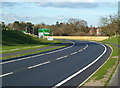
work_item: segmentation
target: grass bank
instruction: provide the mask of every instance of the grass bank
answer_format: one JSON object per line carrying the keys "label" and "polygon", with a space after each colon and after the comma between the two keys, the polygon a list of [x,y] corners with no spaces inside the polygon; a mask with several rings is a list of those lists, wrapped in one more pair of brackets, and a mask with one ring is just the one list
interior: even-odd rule
{"label": "grass bank", "polygon": [[19,49],[27,47],[31,47],[40,45],[44,46],[43,45],[45,46],[46,45],[51,45],[53,43],[59,43],[61,42],[57,40],[51,41],[49,41],[45,39],[41,39],[37,37],[33,37],[29,35],[27,35],[17,30],[2,30],[2,50],[3,52],[8,50],[9,51],[13,49],[15,49],[19,48]]}
{"label": "grass bank", "polygon": [[[3,53],[9,53],[18,51],[27,50],[39,48],[47,47],[61,44],[63,42],[58,40],[49,41],[46,39],[41,39],[37,37],[33,36],[27,35],[17,30],[2,30],[2,46],[0,46],[0,48],[2,48],[1,52],[0,50],[1,55]],[[49,51],[47,50],[41,50],[43,51],[28,53],[22,54],[9,56],[7,57],[0,58],[0,60],[7,59],[15,57],[23,56],[26,55],[38,53],[46,51]],[[50,50],[56,49],[59,48],[67,46],[65,45],[63,46],[59,46],[55,48],[49,49]],[[69,45],[68,43],[67,45]]]}

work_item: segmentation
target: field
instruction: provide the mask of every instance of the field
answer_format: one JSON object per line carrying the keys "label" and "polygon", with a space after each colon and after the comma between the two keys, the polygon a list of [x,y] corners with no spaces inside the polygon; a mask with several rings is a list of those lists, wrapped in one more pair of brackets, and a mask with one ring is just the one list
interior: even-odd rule
{"label": "field", "polygon": [[50,36],[56,39],[69,39],[82,40],[87,40],[96,41],[100,41],[110,38],[107,36]]}

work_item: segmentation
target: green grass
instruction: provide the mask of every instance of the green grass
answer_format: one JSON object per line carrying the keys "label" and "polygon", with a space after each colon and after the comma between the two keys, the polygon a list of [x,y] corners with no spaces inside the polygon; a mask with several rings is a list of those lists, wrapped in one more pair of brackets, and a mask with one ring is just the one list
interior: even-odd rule
{"label": "green grass", "polygon": [[[39,48],[47,47],[61,44],[63,41],[56,40],[50,41],[49,41],[46,39],[41,39],[32,35],[27,35],[17,30],[2,30],[2,46],[0,46],[0,49],[1,47],[3,52],[0,52],[1,53],[7,53],[19,51],[26,50],[34,49]],[[45,50],[37,51],[29,53],[14,55],[0,58],[0,60],[10,59],[11,58],[23,56],[33,54],[47,51],[56,49],[60,48],[65,47],[71,44],[72,43],[67,43],[67,44],[62,46],[58,46],[58,47]],[[16,49],[18,50],[13,50]]]}
{"label": "green grass", "polygon": [[109,39],[103,40],[103,42],[107,42],[111,43],[120,44],[118,41],[119,41],[120,37],[118,34],[116,37],[113,37]]}

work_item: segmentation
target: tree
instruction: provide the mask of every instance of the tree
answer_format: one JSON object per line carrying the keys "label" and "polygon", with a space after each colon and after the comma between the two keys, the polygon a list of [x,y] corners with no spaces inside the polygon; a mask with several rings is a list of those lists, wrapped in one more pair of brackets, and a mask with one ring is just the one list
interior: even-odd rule
{"label": "tree", "polygon": [[5,24],[6,23],[2,22],[1,23],[2,30],[5,30],[6,28]]}
{"label": "tree", "polygon": [[100,20],[101,25],[102,33],[110,37],[114,35],[120,34],[120,31],[118,27],[119,23],[120,23],[118,15],[111,15],[108,17],[102,17]]}
{"label": "tree", "polygon": [[26,23],[24,22],[20,22],[19,25],[19,30],[21,31],[25,31],[26,29]]}
{"label": "tree", "polygon": [[13,30],[19,30],[19,21],[16,21],[14,22],[12,28],[13,26]]}
{"label": "tree", "polygon": [[32,34],[33,32],[33,26],[34,26],[31,22],[27,22],[26,24],[27,32]]}
{"label": "tree", "polygon": [[56,22],[56,26],[59,26],[60,25],[58,21]]}

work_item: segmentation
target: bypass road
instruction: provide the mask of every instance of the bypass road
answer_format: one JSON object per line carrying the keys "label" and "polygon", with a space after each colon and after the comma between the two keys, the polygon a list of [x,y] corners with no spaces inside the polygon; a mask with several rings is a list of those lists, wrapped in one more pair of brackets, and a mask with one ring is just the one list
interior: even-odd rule
{"label": "bypass road", "polygon": [[84,41],[76,40],[69,40],[74,44],[66,48],[59,50],[46,53],[39,55],[23,58],[21,58],[17,60],[9,61],[1,63],[0,63],[2,66],[2,73],[0,76],[1,79],[2,77],[2,86],[46,86],[55,87],[68,86],[72,86],[76,87],[83,82],[93,73],[107,60],[111,53],[111,49],[108,46],[101,44],[93,42]]}

